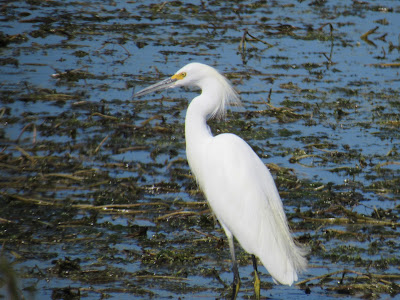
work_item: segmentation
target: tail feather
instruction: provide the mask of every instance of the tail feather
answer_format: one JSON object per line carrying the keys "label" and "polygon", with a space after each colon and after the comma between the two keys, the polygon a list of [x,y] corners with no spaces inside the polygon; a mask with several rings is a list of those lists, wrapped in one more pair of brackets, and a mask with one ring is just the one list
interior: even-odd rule
{"label": "tail feather", "polygon": [[298,281],[298,274],[305,270],[307,266],[307,261],[306,256],[308,252],[306,248],[299,245],[294,241],[289,230],[285,214],[281,205],[274,207],[273,202],[269,202],[273,205],[269,208],[272,209],[272,220],[265,220],[261,226],[266,229],[260,231],[259,241],[260,241],[258,253],[256,254],[274,279],[276,281],[281,284],[288,285],[292,285],[294,281]]}

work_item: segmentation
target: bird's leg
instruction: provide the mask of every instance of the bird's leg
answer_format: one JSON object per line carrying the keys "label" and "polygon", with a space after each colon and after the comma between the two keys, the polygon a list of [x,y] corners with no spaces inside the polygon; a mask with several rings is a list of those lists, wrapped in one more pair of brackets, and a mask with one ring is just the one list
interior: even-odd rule
{"label": "bird's leg", "polygon": [[256,255],[251,255],[253,264],[254,272],[254,283],[255,295],[257,300],[260,300],[260,281],[257,266],[257,260],[255,256]]}
{"label": "bird's leg", "polygon": [[232,288],[232,300],[235,300],[239,291],[240,287],[240,279],[237,265],[236,260],[233,264],[233,270],[234,274]]}
{"label": "bird's leg", "polygon": [[232,286],[232,295],[231,299],[234,300],[236,299],[238,292],[240,288],[240,280],[238,268],[235,256],[234,244],[232,234],[230,237],[228,234],[228,239],[230,250],[232,262],[232,269],[234,274]]}

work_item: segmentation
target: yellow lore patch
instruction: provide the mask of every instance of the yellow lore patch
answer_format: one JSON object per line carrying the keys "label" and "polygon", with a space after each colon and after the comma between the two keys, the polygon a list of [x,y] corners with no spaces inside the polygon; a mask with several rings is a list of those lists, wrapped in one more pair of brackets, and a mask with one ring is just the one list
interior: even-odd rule
{"label": "yellow lore patch", "polygon": [[172,79],[181,80],[186,77],[186,72],[182,72],[177,74],[176,74],[171,77]]}

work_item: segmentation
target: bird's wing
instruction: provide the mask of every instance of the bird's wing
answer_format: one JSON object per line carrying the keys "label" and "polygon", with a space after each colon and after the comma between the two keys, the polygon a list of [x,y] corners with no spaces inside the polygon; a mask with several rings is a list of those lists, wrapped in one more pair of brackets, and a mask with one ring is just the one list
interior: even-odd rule
{"label": "bird's wing", "polygon": [[206,148],[205,163],[208,169],[207,176],[200,184],[217,218],[225,227],[229,229],[246,251],[259,257],[263,264],[272,276],[279,282],[283,284],[292,284],[297,278],[297,272],[305,268],[305,260],[301,251],[294,243],[291,237],[280,197],[270,172],[253,150],[240,138],[232,134],[223,134],[215,137]]}

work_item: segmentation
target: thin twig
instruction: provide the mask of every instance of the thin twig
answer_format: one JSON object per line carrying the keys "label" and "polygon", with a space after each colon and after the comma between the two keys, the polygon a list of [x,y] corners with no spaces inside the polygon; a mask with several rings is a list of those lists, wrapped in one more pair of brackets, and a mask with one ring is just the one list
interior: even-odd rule
{"label": "thin twig", "polygon": [[71,174],[55,173],[50,173],[46,174],[43,174],[44,177],[61,177],[67,179],[69,179],[77,181],[81,181],[85,178],[83,177],[81,177],[75,176]]}
{"label": "thin twig", "polygon": [[109,135],[107,135],[100,143],[97,147],[94,152],[95,154],[99,151],[102,146],[107,140],[109,137]]}
{"label": "thin twig", "polygon": [[118,118],[113,116],[105,115],[98,112],[93,113],[91,116],[97,116],[107,119],[114,120],[118,120]]}
{"label": "thin twig", "polygon": [[21,151],[21,154],[27,158],[33,163],[35,162],[35,159],[26,151],[22,148],[18,146],[15,146],[15,149],[19,151],[20,153]]}
{"label": "thin twig", "polygon": [[185,281],[189,280],[188,278],[178,277],[162,275],[138,275],[134,277],[137,279],[157,279],[170,280]]}
{"label": "thin twig", "polygon": [[156,221],[160,221],[162,220],[172,218],[170,217],[183,216],[197,215],[201,214],[199,212],[187,211],[178,211],[176,212],[170,213],[156,218]]}
{"label": "thin twig", "polygon": [[2,118],[6,110],[5,106],[4,108],[3,106],[0,110],[1,111],[0,116],[0,120]]}

